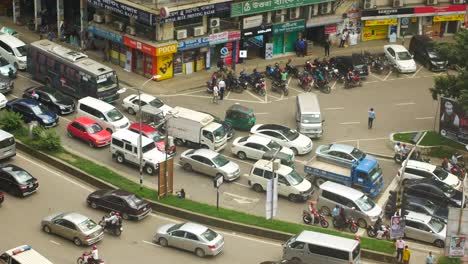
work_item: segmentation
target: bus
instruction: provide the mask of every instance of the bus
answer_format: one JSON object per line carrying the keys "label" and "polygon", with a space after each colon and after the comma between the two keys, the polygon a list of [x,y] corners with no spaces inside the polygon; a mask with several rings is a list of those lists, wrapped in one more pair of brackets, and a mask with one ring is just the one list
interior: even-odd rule
{"label": "bus", "polygon": [[109,103],[114,102],[119,98],[119,84],[117,76],[113,69],[88,58],[86,54],[72,50],[45,39],[31,43],[28,48],[27,65],[28,70],[34,79],[47,85],[79,99],[89,96],[102,100]]}

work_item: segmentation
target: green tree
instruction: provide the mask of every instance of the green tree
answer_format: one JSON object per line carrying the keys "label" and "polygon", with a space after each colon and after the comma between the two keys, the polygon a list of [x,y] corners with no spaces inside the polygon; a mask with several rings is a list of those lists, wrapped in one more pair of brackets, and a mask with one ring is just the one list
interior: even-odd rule
{"label": "green tree", "polygon": [[438,76],[434,78],[434,87],[430,89],[433,99],[437,100],[439,96],[452,98],[458,100],[463,109],[468,111],[468,36],[468,30],[463,30],[455,35],[453,43],[444,43],[437,45],[437,49],[443,57],[447,58],[450,63],[455,66],[457,71],[455,74],[449,73],[446,75]]}

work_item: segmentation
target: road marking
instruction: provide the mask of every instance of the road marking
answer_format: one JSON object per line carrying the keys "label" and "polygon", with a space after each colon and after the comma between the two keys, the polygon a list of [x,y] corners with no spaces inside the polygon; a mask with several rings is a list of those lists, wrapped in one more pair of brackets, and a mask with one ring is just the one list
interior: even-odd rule
{"label": "road marking", "polygon": [[228,192],[223,192],[223,194],[233,197],[235,197],[232,199],[241,204],[251,203],[255,203],[259,201],[259,199],[257,198],[252,198],[239,195]]}
{"label": "road marking", "polygon": [[150,245],[158,247],[163,247],[155,243],[144,240],[142,240],[142,242]]}
{"label": "road marking", "polygon": [[360,122],[358,121],[356,122],[344,122],[339,124],[344,125],[349,125],[356,124],[360,124]]}
{"label": "road marking", "polygon": [[58,246],[62,245],[58,242],[51,240],[49,240],[50,242],[56,245],[60,245]]}
{"label": "road marking", "polygon": [[413,105],[417,103],[411,102],[407,102],[403,103],[399,103],[395,104],[397,106],[398,106]]}
{"label": "road marking", "polygon": [[274,96],[270,94],[268,96],[272,97],[276,99],[280,99],[282,98]]}
{"label": "road marking", "polygon": [[337,83],[337,81],[335,81],[332,86],[331,89],[331,90],[335,90],[336,88],[335,87]]}
{"label": "road marking", "polygon": [[414,119],[419,120],[435,119],[433,118],[435,117],[417,117]]}
{"label": "road marking", "polygon": [[188,92],[180,94],[181,95],[188,95],[200,92],[206,91],[206,88],[202,88],[204,89],[198,89]]}
{"label": "road marking", "polygon": [[[251,92],[247,90],[245,91],[253,97],[257,99],[261,102],[264,102],[264,99],[262,99],[255,95]],[[265,97],[267,93],[265,91]]]}
{"label": "road marking", "polygon": [[391,69],[389,72],[383,80],[384,81],[386,81],[390,75],[391,75],[393,71]]}
{"label": "road marking", "polygon": [[381,81],[383,81],[385,80],[376,75],[372,73],[371,72],[371,76],[372,76],[376,78]]}
{"label": "road marking", "polygon": [[332,107],[328,108],[324,108],[324,110],[342,110],[345,108],[343,107]]}
{"label": "road marking", "polygon": [[411,77],[412,78],[414,78],[423,68],[424,67],[420,67]]}
{"label": "road marking", "polygon": [[231,91],[228,91],[228,92],[224,99],[228,99],[228,98],[231,93]]}
{"label": "road marking", "polygon": [[255,115],[267,115],[270,113],[266,112],[263,112],[259,113],[255,113]]}
{"label": "road marking", "polygon": [[296,89],[292,87],[289,88],[299,93],[303,93],[304,91]]}
{"label": "road marking", "polygon": [[250,188],[252,188],[248,185],[236,182],[232,182],[232,183],[243,187]]}

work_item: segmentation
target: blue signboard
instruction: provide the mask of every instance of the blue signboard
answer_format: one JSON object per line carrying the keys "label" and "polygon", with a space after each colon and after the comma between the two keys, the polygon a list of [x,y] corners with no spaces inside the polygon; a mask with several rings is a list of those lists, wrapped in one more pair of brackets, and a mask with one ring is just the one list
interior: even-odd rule
{"label": "blue signboard", "polygon": [[112,0],[87,0],[89,4],[93,6],[93,7],[105,9],[124,16],[129,17],[134,17],[137,21],[150,26],[156,25],[157,21],[157,16],[149,12],[141,10],[125,4]]}
{"label": "blue signboard", "polygon": [[94,25],[88,27],[88,31],[94,35],[98,36],[116,43],[122,44],[124,43],[123,39],[123,35],[119,34],[121,33],[116,33],[108,31],[105,30],[94,26]]}
{"label": "blue signboard", "polygon": [[202,47],[207,46],[209,45],[209,41],[208,37],[204,37],[202,38],[192,39],[178,42],[178,50],[187,50]]}

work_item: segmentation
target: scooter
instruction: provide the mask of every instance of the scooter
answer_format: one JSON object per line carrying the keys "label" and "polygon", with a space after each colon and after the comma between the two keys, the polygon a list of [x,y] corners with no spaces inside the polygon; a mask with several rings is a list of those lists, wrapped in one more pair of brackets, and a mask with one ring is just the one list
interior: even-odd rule
{"label": "scooter", "polygon": [[338,224],[338,222],[337,218],[334,218],[333,221],[333,225],[336,229],[340,229],[349,228],[350,232],[355,233],[358,231],[358,227],[355,221],[352,217],[348,217],[350,218],[346,218],[345,222],[340,224]]}
{"label": "scooter", "polygon": [[[81,255],[83,256],[78,257],[77,262],[77,264],[90,264],[89,260],[93,258],[92,257],[91,253],[86,253],[86,252]],[[104,261],[105,260],[100,259],[96,261],[98,262],[95,264],[105,264]]]}
{"label": "scooter", "polygon": [[[414,160],[423,162],[427,163],[431,163],[431,160],[428,158],[423,158],[420,153],[419,151],[415,151],[411,157],[410,156],[410,160]],[[395,153],[393,158],[396,163],[398,164],[402,164],[403,161],[407,159],[408,152],[406,150],[403,154],[397,153]]]}
{"label": "scooter", "polygon": [[309,92],[312,88],[312,79],[308,73],[306,72],[304,72],[299,78],[298,83],[299,81],[299,86],[307,92]]}
{"label": "scooter", "polygon": [[367,232],[368,236],[373,238],[375,237],[378,239],[386,238],[386,240],[391,240],[390,237],[390,226],[388,225],[381,225],[380,227],[383,232],[381,236],[378,235],[378,231],[377,226],[373,226],[369,225],[367,228]]}
{"label": "scooter", "polygon": [[273,81],[272,86],[272,91],[275,92],[281,93],[285,95],[286,96],[288,96],[289,92],[288,86],[287,82],[281,81]]}
{"label": "scooter", "polygon": [[[312,211],[303,210],[303,213],[302,218],[304,223],[307,224],[312,224],[317,225],[319,224],[324,228],[328,228],[329,224],[327,219],[320,213],[315,211],[315,209],[312,213]],[[314,216],[314,222],[312,223],[312,219],[311,215],[313,214]]]}
{"label": "scooter", "polygon": [[118,223],[114,225],[106,223],[105,218],[107,216],[103,216],[99,224],[103,229],[105,231],[107,231],[115,235],[116,236],[120,236],[123,230],[122,223],[120,217]]}

